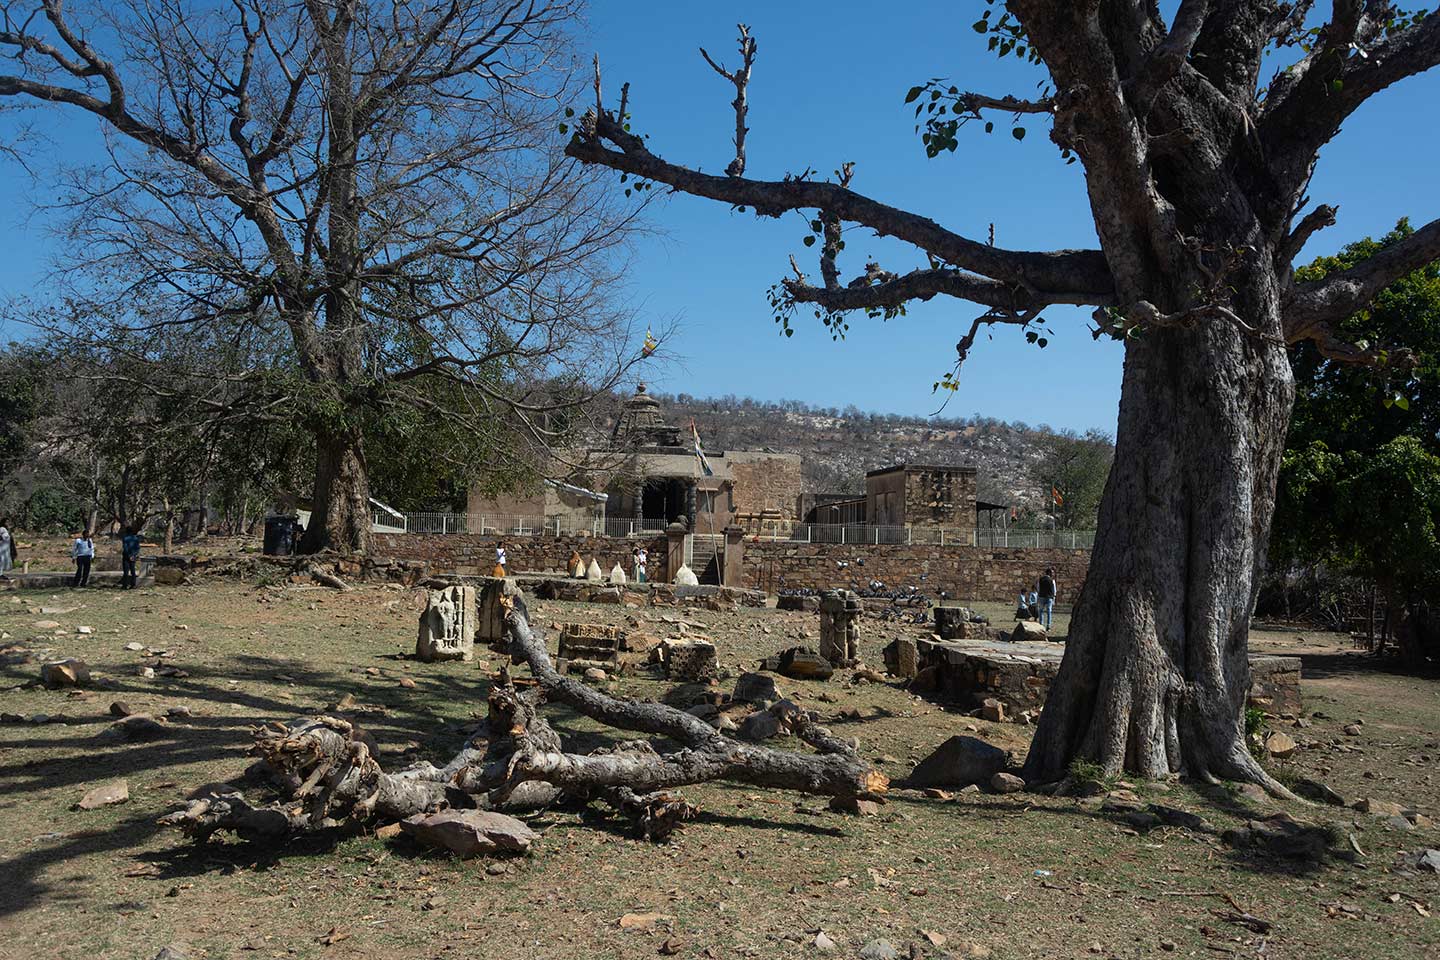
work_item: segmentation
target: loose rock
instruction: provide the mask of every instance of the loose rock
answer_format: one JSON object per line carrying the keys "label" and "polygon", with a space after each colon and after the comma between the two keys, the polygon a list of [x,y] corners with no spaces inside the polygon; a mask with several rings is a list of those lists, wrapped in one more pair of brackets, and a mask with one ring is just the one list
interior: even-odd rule
{"label": "loose rock", "polygon": [[87,792],[75,806],[81,810],[92,810],[125,802],[129,800],[128,781],[120,779],[96,787]]}
{"label": "loose rock", "polygon": [[402,829],[421,843],[448,850],[465,859],[480,854],[526,852],[539,836],[525,823],[515,818],[491,811],[466,809],[441,811],[435,814],[414,816],[401,822]]}
{"label": "loose rock", "polygon": [[90,673],[88,665],[82,660],[75,658],[68,658],[62,660],[49,662],[42,665],[41,674],[42,683],[49,688],[75,687],[87,685],[90,681]]}
{"label": "loose rock", "polygon": [[1018,776],[1005,772],[998,772],[990,779],[990,789],[996,793],[1005,794],[1018,792],[1024,789],[1026,784],[1024,780]]}
{"label": "loose rock", "polygon": [[1265,741],[1266,748],[1270,755],[1277,759],[1284,759],[1289,757],[1294,753],[1298,746],[1295,740],[1283,732],[1276,732],[1269,735]]}

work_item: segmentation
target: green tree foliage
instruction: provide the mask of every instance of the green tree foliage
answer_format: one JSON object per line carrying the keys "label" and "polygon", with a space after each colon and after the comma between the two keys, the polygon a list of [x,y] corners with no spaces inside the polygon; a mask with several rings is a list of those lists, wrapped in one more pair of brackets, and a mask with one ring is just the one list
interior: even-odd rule
{"label": "green tree foliage", "polygon": [[[1057,527],[1065,529],[1095,529],[1100,502],[1113,460],[1114,450],[1112,439],[1101,431],[1091,430],[1083,434],[1067,430],[1042,436],[1041,442],[1042,455],[1031,467],[1031,480],[1041,488]],[[1061,503],[1055,504],[1050,498],[1052,489],[1061,493]]]}
{"label": "green tree foliage", "polygon": [[[1323,566],[1373,581],[1390,601],[1411,614],[1440,588],[1440,382],[1440,264],[1432,263],[1393,282],[1365,309],[1342,321],[1345,338],[1410,352],[1413,362],[1393,363],[1380,370],[1328,361],[1307,343],[1296,347],[1291,356],[1297,395],[1279,482],[1271,546],[1272,567],[1282,570]],[[1413,233],[1408,221],[1402,219],[1388,235],[1347,245],[1338,255],[1320,258],[1298,272],[1307,280],[1356,265]]]}
{"label": "green tree foliage", "polygon": [[[1370,533],[1379,526],[1393,527],[1379,539],[1405,536],[1393,515],[1384,524],[1377,512],[1388,487],[1370,464],[1383,462],[1415,479],[1432,463],[1421,455],[1440,454],[1440,266],[1432,263],[1395,281],[1376,297],[1370,308],[1351,315],[1340,324],[1343,337],[1410,351],[1414,364],[1389,364],[1382,370],[1327,360],[1309,343],[1299,345],[1290,354],[1296,381],[1296,400],[1280,479],[1271,548],[1272,561],[1281,566],[1330,563],[1361,574],[1382,571],[1378,558],[1394,554]],[[1414,233],[1407,219],[1399,221],[1395,229],[1378,240],[1366,238],[1298,270],[1303,279],[1316,279],[1357,264]],[[1361,485],[1362,477],[1378,485],[1372,492]],[[1402,438],[1413,440],[1413,444],[1394,443]]]}

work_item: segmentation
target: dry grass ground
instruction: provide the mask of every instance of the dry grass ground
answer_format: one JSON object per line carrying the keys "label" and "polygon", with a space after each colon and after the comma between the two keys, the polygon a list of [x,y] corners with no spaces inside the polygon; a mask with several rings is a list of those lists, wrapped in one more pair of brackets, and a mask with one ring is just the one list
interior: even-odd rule
{"label": "dry grass ground", "polygon": [[[1433,826],[1407,830],[1355,811],[1294,805],[1291,812],[1353,833],[1364,858],[1299,866],[1233,852],[1213,837],[1167,828],[1139,835],[1086,801],[1028,795],[971,795],[943,801],[900,795],[872,819],[837,816],[814,798],[713,785],[685,791],[703,813],[665,847],[629,839],[601,815],[557,810],[534,819],[544,836],[533,856],[507,862],[461,861],[374,837],[305,841],[272,851],[230,841],[199,848],[154,824],[189,788],[241,772],[253,724],[311,712],[347,693],[382,710],[367,719],[391,763],[448,757],[462,742],[486,696],[482,664],[422,664],[407,659],[421,602],[418,592],[368,587],[345,595],[318,588],[218,584],[138,590],[1,595],[0,711],[57,721],[0,724],[0,957],[149,960],[166,943],[184,942],[193,958],[543,958],[656,956],[668,939],[679,957],[809,957],[822,929],[847,957],[881,936],[922,956],[1067,957],[1440,957],[1440,878],[1391,871],[1398,854],[1440,844]],[[1346,795],[1397,800],[1437,816],[1440,704],[1435,681],[1389,673],[1346,651],[1333,637],[1261,632],[1256,645],[1306,656],[1305,707],[1322,715],[1291,735],[1315,746],[1276,766],[1283,777],[1321,776]],[[1030,730],[971,719],[882,684],[847,685],[779,681],[783,690],[827,719],[896,777],[949,736],[966,730],[1022,753]],[[770,611],[683,612],[714,638],[732,671],[815,632],[814,616]],[[1223,828],[1270,804],[1177,784],[1138,788],[1147,797],[1199,813]],[[190,710],[160,740],[129,744],[106,735],[109,704],[118,699],[141,711]],[[84,656],[103,685],[83,694],[20,688],[48,657]],[[538,602],[536,621],[657,619],[662,612]],[[141,680],[130,641],[169,651],[188,677]],[[70,809],[89,787],[117,776],[129,779],[130,802],[86,813]],[[1211,914],[1228,905],[1221,893],[1275,926],[1264,938]],[[581,747],[602,741],[592,723],[561,714],[555,727]],[[864,657],[878,665],[880,646],[904,627],[865,621]],[[657,679],[625,678],[612,684],[618,692],[654,698],[669,688]],[[657,913],[649,929],[622,930],[622,915]],[[78,608],[53,617],[31,612],[42,606]],[[1341,733],[1354,720],[1366,721],[1358,738]],[[59,633],[32,625],[43,618],[61,622]]]}

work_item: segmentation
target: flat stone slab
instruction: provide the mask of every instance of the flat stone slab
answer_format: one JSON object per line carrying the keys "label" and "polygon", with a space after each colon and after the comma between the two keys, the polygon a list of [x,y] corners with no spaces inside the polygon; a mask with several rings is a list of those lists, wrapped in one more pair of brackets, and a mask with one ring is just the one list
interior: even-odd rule
{"label": "flat stone slab", "polygon": [[[1051,643],[966,640],[937,640],[926,638],[918,640],[920,676],[926,681],[924,687],[946,699],[978,705],[990,697],[1004,702],[1007,714],[1015,715],[1042,707],[1051,682],[1057,673],[1065,646]],[[1301,661],[1297,656],[1251,655],[1252,685],[1251,697],[1266,699],[1272,712],[1299,712]]]}

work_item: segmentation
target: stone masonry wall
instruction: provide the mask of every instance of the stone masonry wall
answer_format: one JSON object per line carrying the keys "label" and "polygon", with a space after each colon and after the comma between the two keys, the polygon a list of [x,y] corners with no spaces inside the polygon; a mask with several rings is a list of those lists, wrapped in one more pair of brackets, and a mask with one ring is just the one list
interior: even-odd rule
{"label": "stone masonry wall", "polygon": [[795,518],[803,483],[800,458],[794,455],[770,454],[746,451],[731,451],[726,456],[733,480],[732,501],[737,512],[757,515],[767,510],[778,510],[783,518]]}
{"label": "stone masonry wall", "polygon": [[[784,589],[855,589],[876,578],[895,589],[911,585],[933,597],[943,590],[953,599],[1012,602],[1021,583],[1033,584],[1047,566],[1056,569],[1060,604],[1073,604],[1088,568],[1089,552],[1084,550],[918,545],[842,545],[746,539],[744,550],[742,587],[777,592]],[[647,547],[651,579],[662,578],[668,543],[663,535],[645,540],[583,536],[505,537],[511,572],[563,572],[572,552],[577,549],[587,564],[594,555],[606,576],[617,561],[629,576],[631,551],[637,542]],[[428,561],[434,571],[488,576],[494,564],[494,550],[501,537],[466,534],[373,534],[372,553],[378,558]]]}
{"label": "stone masonry wall", "polygon": [[648,570],[652,579],[663,575],[667,546],[665,535],[647,539],[610,538],[587,536],[542,536],[508,537],[467,534],[372,534],[372,552],[376,557],[427,561],[436,572],[487,576],[494,568],[496,544],[505,539],[510,572],[564,572],[573,551],[578,551],[587,565],[593,556],[606,575],[618,561],[628,577],[632,571],[631,551],[638,543],[648,550]]}
{"label": "stone masonry wall", "polygon": [[808,588],[814,590],[862,587],[875,578],[896,589],[912,585],[932,597],[943,591],[954,599],[999,602],[1013,602],[1022,582],[1033,585],[1047,567],[1054,568],[1059,588],[1059,603],[1074,603],[1088,568],[1089,552],[1084,550],[921,545],[849,545],[746,540],[744,561],[745,587],[775,592],[786,589]]}
{"label": "stone masonry wall", "polygon": [[973,528],[975,521],[976,475],[973,470],[937,468],[906,468],[905,475],[905,523],[918,526],[936,526],[954,528]]}

